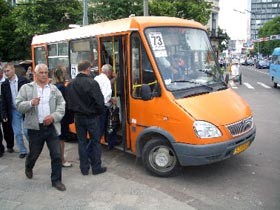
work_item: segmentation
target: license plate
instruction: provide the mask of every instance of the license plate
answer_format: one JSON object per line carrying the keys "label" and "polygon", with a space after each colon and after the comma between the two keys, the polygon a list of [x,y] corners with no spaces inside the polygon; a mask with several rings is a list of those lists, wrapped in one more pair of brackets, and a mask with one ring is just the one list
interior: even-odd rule
{"label": "license plate", "polygon": [[250,145],[250,141],[249,141],[245,143],[240,145],[237,147],[235,149],[233,153],[235,155],[240,153],[246,150]]}

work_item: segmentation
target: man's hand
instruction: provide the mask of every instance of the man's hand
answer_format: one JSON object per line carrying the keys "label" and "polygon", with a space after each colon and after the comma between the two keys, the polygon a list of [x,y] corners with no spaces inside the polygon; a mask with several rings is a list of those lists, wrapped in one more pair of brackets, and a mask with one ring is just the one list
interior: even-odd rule
{"label": "man's hand", "polygon": [[38,106],[40,101],[40,97],[36,97],[35,99],[34,97],[31,101],[31,105],[34,106]]}
{"label": "man's hand", "polygon": [[8,120],[8,118],[3,118],[3,122],[7,122]]}
{"label": "man's hand", "polygon": [[50,115],[49,115],[45,117],[43,121],[43,123],[46,127],[47,126],[53,123],[54,121],[53,117]]}
{"label": "man's hand", "polygon": [[117,103],[117,101],[116,97],[112,97],[111,99],[111,103],[114,105],[118,104]]}

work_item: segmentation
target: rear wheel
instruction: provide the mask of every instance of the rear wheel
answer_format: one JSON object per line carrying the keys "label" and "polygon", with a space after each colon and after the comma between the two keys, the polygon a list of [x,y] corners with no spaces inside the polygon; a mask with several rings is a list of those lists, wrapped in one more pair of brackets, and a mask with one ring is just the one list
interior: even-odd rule
{"label": "rear wheel", "polygon": [[274,82],[274,88],[277,88],[277,84],[278,83]]}
{"label": "rear wheel", "polygon": [[168,142],[163,140],[159,138],[155,138],[150,140],[145,144],[145,145],[143,149],[142,157],[145,168],[150,172],[155,175],[163,177],[167,177],[169,176],[176,175],[181,167],[179,163],[175,153],[173,149]]}
{"label": "rear wheel", "polygon": [[242,85],[242,74],[240,72],[239,79],[239,84]]}

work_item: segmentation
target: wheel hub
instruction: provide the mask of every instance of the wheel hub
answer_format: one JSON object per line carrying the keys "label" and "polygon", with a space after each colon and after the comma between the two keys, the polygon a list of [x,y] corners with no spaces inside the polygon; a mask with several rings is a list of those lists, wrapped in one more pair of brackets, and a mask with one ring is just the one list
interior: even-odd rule
{"label": "wheel hub", "polygon": [[155,162],[158,166],[162,167],[166,167],[169,163],[170,162],[170,158],[169,151],[167,149],[161,148],[160,148],[155,155]]}

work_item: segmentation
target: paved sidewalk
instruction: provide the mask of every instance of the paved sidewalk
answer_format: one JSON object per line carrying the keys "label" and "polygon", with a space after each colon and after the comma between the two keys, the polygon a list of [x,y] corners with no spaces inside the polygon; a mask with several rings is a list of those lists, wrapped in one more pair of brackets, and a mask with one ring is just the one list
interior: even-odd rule
{"label": "paved sidewalk", "polygon": [[149,210],[191,210],[195,209],[183,202],[179,201],[168,195],[156,189],[133,180],[129,180],[111,172],[121,163],[113,162],[109,154],[104,152],[102,157],[104,165],[108,166],[108,172],[96,176],[90,175],[86,176],[82,176],[79,170],[79,166],[77,150],[77,143],[66,143],[66,152],[68,159],[73,160],[73,167],[69,168],[63,168],[63,182],[68,189],[64,192],[60,192],[51,186],[50,175],[50,160],[46,144],[43,152],[37,162],[33,170],[34,175],[32,180],[25,178],[24,169],[25,159],[18,158],[18,153],[7,153],[6,151],[0,161],[0,210],[55,210],[53,209],[66,210],[90,210],[94,209],[101,210],[138,210],[142,209]]}

